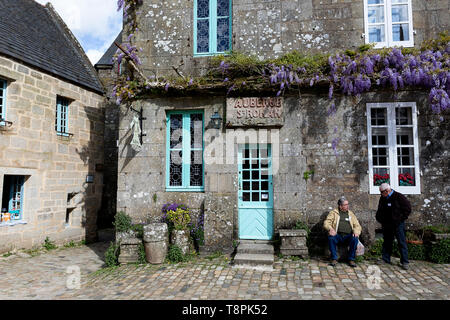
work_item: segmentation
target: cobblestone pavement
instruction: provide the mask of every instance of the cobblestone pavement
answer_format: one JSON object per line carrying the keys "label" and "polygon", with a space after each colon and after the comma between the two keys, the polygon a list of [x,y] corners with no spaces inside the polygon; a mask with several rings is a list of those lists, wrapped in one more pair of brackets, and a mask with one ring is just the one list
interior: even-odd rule
{"label": "cobblestone pavement", "polygon": [[[177,299],[200,300],[247,300],[256,299],[287,300],[352,299],[362,300],[369,299],[407,300],[426,299],[448,300],[450,295],[450,264],[441,265],[420,261],[411,261],[410,270],[406,271],[395,265],[378,264],[374,261],[366,261],[359,263],[357,268],[352,268],[343,262],[334,267],[329,266],[327,261],[316,259],[304,260],[276,259],[273,271],[234,268],[229,264],[230,258],[226,256],[215,258],[197,258],[193,261],[174,265],[125,265],[112,269],[101,269],[103,256],[108,243],[98,243],[93,245],[54,250],[34,257],[12,256],[0,259],[0,299],[81,299],[85,300],[98,299],[151,299],[166,300]],[[81,284],[79,289],[68,289],[74,284],[67,279],[77,274],[72,266],[78,266],[81,273]],[[377,283],[377,271],[380,276]],[[399,261],[393,257],[394,263]]]}

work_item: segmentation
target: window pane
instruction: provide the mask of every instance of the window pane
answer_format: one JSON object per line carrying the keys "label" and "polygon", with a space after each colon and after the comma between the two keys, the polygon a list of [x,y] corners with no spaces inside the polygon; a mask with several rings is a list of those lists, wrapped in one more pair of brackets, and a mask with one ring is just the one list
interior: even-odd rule
{"label": "window pane", "polygon": [[209,20],[198,20],[197,23],[197,52],[200,53],[209,52]]}
{"label": "window pane", "polygon": [[243,195],[243,201],[250,201],[250,193],[248,192],[244,192]]}
{"label": "window pane", "polygon": [[203,146],[203,118],[202,114],[191,114],[190,117],[190,128],[191,144],[191,148],[202,148]]}
{"label": "window pane", "polygon": [[385,42],[385,38],[384,25],[380,26],[370,26],[369,29],[369,42]]}
{"label": "window pane", "polygon": [[170,182],[170,186],[182,186],[182,151],[171,151],[170,154],[170,178],[169,176]]}
{"label": "window pane", "polygon": [[252,190],[254,191],[258,191],[260,189],[259,186],[259,181],[253,181],[252,184]]}
{"label": "window pane", "polygon": [[178,149],[182,148],[182,136],[183,130],[182,115],[180,114],[173,114],[175,115],[170,115],[170,148],[172,149],[176,148]]}
{"label": "window pane", "polygon": [[261,190],[266,191],[268,190],[268,181],[261,181]]}
{"label": "window pane", "polygon": [[252,201],[259,201],[259,192],[252,192]]}
{"label": "window pane", "polygon": [[245,169],[249,169],[250,167],[250,161],[247,159],[243,161],[243,163],[242,168]]}
{"label": "window pane", "polygon": [[197,0],[197,18],[205,18],[209,17],[209,0]]}
{"label": "window pane", "polygon": [[414,148],[412,147],[398,147],[397,150],[397,157],[398,165],[401,166],[405,166],[414,165]]}
{"label": "window pane", "polygon": [[403,22],[408,21],[408,5],[394,5],[396,6],[392,6],[392,22]]}
{"label": "window pane", "polygon": [[243,179],[247,179],[246,180],[250,179],[250,171],[246,170],[244,170],[243,173]]}
{"label": "window pane", "polygon": [[371,125],[387,125],[387,109],[385,108],[372,108],[371,111]]}
{"label": "window pane", "polygon": [[396,125],[412,125],[412,111],[411,107],[403,107],[399,108],[396,108]]}
{"label": "window pane", "polygon": [[399,168],[399,177],[398,175],[399,181],[399,186],[414,186],[416,185],[415,174],[415,169],[413,168]]}
{"label": "window pane", "polygon": [[263,170],[261,172],[261,180],[268,180],[269,177],[268,172],[269,171]]}
{"label": "window pane", "polygon": [[374,174],[373,179],[373,184],[374,186],[378,186],[382,184],[383,183],[390,183],[389,168],[374,168],[373,170]]}
{"label": "window pane", "polygon": [[243,181],[243,190],[247,190],[246,191],[250,190],[250,183],[249,181],[245,181],[244,183]]}
{"label": "window pane", "polygon": [[202,186],[203,184],[203,173],[202,154],[202,150],[199,150],[195,151],[191,151],[191,155],[190,174],[190,186]]}
{"label": "window pane", "polygon": [[412,145],[414,144],[413,139],[413,128],[397,128],[396,131],[396,141],[397,145]]}
{"label": "window pane", "polygon": [[252,172],[252,179],[259,179],[259,171],[255,170],[253,171]]}
{"label": "window pane", "polygon": [[376,6],[374,7],[369,7],[368,12],[368,22],[371,23],[384,23],[384,6]]}
{"label": "window pane", "polygon": [[384,146],[389,144],[388,133],[387,128],[373,128],[372,131],[372,145],[375,146],[380,145]]}
{"label": "window pane", "polygon": [[407,24],[396,24],[392,26],[393,37],[393,41],[409,41],[409,25]]}
{"label": "window pane", "polygon": [[230,44],[229,22],[229,18],[220,18],[218,19],[217,20],[217,51],[219,52],[223,52],[229,50],[230,47],[229,42]]}
{"label": "window pane", "polygon": [[251,160],[251,165],[252,169],[258,169],[259,167],[259,161],[255,159]]}
{"label": "window pane", "polygon": [[389,155],[388,148],[373,148],[372,151],[372,155],[373,165],[376,166],[387,166],[389,163]]}
{"label": "window pane", "polygon": [[368,3],[369,5],[374,4],[384,4],[384,0],[368,0]]}
{"label": "window pane", "polygon": [[230,1],[228,0],[217,0],[217,15],[218,17],[229,16],[229,5]]}

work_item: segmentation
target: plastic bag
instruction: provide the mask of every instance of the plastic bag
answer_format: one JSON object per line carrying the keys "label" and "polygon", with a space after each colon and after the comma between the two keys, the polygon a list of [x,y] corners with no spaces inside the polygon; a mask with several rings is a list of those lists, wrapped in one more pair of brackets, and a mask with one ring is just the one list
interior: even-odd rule
{"label": "plastic bag", "polygon": [[358,239],[358,243],[356,251],[356,256],[359,256],[364,255],[364,246]]}

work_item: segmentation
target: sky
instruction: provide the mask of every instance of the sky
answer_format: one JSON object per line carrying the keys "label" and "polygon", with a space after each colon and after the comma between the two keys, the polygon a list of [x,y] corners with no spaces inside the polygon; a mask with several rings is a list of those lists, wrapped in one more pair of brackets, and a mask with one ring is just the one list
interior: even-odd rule
{"label": "sky", "polygon": [[122,29],[122,11],[117,12],[117,0],[34,0],[37,2],[44,5],[48,2],[50,2],[80,43],[90,60],[92,64],[96,64],[112,43]]}

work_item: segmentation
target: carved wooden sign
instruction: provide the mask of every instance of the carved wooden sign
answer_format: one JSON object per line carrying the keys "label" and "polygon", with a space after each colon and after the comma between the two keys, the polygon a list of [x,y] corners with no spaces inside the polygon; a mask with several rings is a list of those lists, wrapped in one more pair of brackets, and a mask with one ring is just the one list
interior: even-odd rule
{"label": "carved wooden sign", "polygon": [[239,126],[281,126],[284,124],[283,103],[283,97],[245,97],[243,98],[227,98],[226,103],[226,123],[228,127]]}

